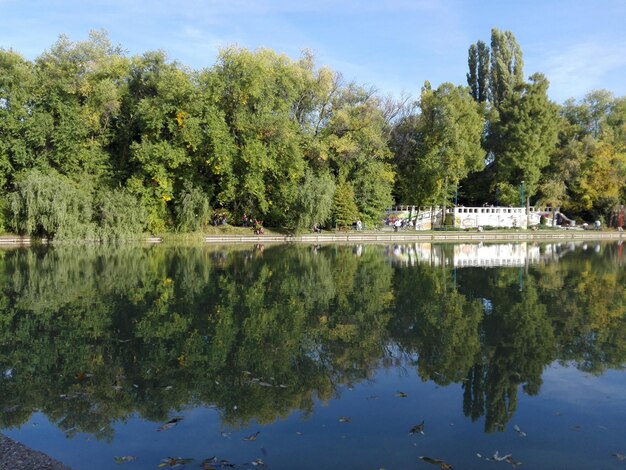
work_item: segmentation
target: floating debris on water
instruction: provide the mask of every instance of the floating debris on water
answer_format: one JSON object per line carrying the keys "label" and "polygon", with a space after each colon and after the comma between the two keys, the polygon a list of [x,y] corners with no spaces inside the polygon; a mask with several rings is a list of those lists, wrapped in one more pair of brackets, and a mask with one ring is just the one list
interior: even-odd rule
{"label": "floating debris on water", "polygon": [[125,456],[116,456],[115,455],[114,460],[116,464],[121,464],[127,462],[131,462],[136,460],[136,458],[135,456],[127,455]]}
{"label": "floating debris on water", "polygon": [[260,431],[258,431],[253,434],[247,437],[243,438],[244,441],[255,441],[260,433]]}
{"label": "floating debris on water", "polygon": [[442,470],[452,470],[453,466],[450,464],[441,459],[422,456],[418,457],[423,461],[434,465],[438,465]]}
{"label": "floating debris on water", "polygon": [[494,461],[503,461],[509,458],[513,456],[510,454],[505,455],[501,457],[499,454],[498,450],[496,450],[492,457]]}
{"label": "floating debris on water", "polygon": [[159,467],[167,467],[174,468],[182,466],[187,464],[193,462],[193,458],[182,458],[178,457],[178,458],[167,457],[167,458],[161,460]]}
{"label": "floating debris on water", "polygon": [[158,428],[157,429],[158,432],[163,431],[165,431],[177,425],[177,423],[184,419],[183,418],[182,416],[178,416],[169,420],[169,421],[162,425]]}
{"label": "floating debris on water", "polygon": [[421,423],[412,427],[409,432],[409,435],[417,434],[421,434],[424,435],[424,429],[425,425],[423,420]]}

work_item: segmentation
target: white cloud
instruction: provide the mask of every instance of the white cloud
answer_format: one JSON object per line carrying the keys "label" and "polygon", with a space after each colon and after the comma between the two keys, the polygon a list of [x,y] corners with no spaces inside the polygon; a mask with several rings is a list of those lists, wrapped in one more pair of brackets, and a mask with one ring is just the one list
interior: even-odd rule
{"label": "white cloud", "polygon": [[559,101],[572,97],[578,98],[596,88],[605,88],[608,81],[608,76],[626,66],[626,44],[615,44],[611,45],[589,42],[576,44],[566,48],[558,53],[550,55],[539,61],[538,69],[545,73],[551,84],[549,93]]}

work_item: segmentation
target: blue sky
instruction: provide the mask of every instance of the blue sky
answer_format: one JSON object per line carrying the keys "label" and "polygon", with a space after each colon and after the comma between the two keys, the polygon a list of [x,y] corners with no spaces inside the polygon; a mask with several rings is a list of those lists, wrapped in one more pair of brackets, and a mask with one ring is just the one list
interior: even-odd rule
{"label": "blue sky", "polygon": [[403,91],[417,97],[425,79],[435,86],[447,81],[465,85],[468,46],[480,39],[488,43],[492,27],[513,31],[524,52],[525,76],[542,71],[550,81],[550,97],[560,103],[570,96],[579,99],[593,89],[606,88],[618,96],[626,96],[626,0],[272,0],[0,0],[0,47],[13,49],[32,60],[51,46],[62,32],[74,41],[84,40],[91,29],[107,30],[111,40],[133,54],[159,49],[166,51],[169,57],[196,69],[214,65],[220,47],[236,44],[251,49],[267,47],[296,59],[304,48],[313,51],[319,65],[326,65],[342,73],[347,80],[377,88],[381,94],[399,95]]}

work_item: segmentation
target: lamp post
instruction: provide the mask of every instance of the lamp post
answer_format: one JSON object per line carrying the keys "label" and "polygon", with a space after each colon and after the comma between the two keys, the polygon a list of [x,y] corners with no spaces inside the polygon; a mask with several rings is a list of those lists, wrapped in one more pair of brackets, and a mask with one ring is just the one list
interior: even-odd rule
{"label": "lamp post", "polygon": [[522,180],[521,183],[521,206],[523,207],[525,206],[524,201],[524,180]]}

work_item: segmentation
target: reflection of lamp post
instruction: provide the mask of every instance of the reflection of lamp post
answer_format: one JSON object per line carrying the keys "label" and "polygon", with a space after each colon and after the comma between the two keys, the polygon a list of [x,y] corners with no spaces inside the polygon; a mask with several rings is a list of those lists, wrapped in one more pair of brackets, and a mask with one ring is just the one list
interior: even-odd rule
{"label": "reflection of lamp post", "polygon": [[523,208],[525,206],[524,201],[524,180],[522,180],[521,183],[521,204]]}

